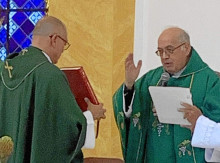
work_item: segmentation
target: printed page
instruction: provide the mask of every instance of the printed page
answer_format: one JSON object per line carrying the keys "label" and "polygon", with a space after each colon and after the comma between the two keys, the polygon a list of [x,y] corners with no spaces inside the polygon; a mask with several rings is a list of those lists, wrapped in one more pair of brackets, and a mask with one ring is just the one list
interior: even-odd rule
{"label": "printed page", "polygon": [[155,108],[158,116],[158,118],[161,123],[176,124],[186,125],[190,125],[190,124],[187,120],[183,118],[183,113],[178,111],[179,108],[183,108],[183,106],[179,103],[184,102],[192,105],[192,96],[189,88],[175,87],[162,87],[150,86],[149,89]]}

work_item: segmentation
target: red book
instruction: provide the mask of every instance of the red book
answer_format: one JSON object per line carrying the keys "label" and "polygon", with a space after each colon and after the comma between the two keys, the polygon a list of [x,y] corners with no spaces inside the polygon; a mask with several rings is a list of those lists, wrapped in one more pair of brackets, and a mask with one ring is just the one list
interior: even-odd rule
{"label": "red book", "polygon": [[90,101],[94,104],[99,104],[99,103],[92,88],[90,83],[84,70],[82,66],[77,66],[79,67],[61,68],[61,69],[66,75],[67,79],[68,79],[70,87],[72,91],[79,106],[83,112],[87,110],[87,104],[84,100],[85,97],[89,98]]}

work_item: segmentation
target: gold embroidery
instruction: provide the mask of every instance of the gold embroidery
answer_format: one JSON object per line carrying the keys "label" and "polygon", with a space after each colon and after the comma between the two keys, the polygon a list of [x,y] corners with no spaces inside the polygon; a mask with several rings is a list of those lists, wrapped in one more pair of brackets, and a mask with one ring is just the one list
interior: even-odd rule
{"label": "gold embroidery", "polygon": [[119,116],[120,114],[123,118],[124,117],[124,113],[123,112],[119,112]]}
{"label": "gold embroidery", "polygon": [[134,127],[136,127],[138,123],[138,127],[139,131],[141,128],[141,126],[139,122],[140,112],[136,113],[134,116],[133,114],[133,119]]}
{"label": "gold embroidery", "polygon": [[171,125],[166,124],[166,130],[165,131],[167,135],[170,135],[169,126]]}
{"label": "gold embroidery", "polygon": [[9,74],[9,77],[12,78],[11,70],[13,70],[13,67],[8,65],[8,62],[6,60],[6,64],[5,69],[7,69]]}
{"label": "gold embroidery", "polygon": [[121,127],[122,131],[124,128],[124,124],[125,123],[121,122]]}
{"label": "gold embroidery", "polygon": [[23,49],[21,52],[21,55],[23,55],[27,52],[29,51],[27,49]]}
{"label": "gold embroidery", "polygon": [[0,162],[7,162],[8,157],[10,156],[13,150],[13,147],[14,145],[11,137],[7,136],[3,136],[0,140]]}
{"label": "gold embroidery", "polygon": [[155,127],[156,129],[158,122],[159,124],[159,121],[157,117],[155,117],[154,122],[152,124],[153,129],[155,130]]}
{"label": "gold embroidery", "polygon": [[123,112],[119,112],[117,116],[117,123],[119,128],[124,129],[124,122],[120,122],[121,120],[120,116],[121,117],[124,118],[124,113]]}
{"label": "gold embroidery", "polygon": [[138,129],[141,130],[141,126],[139,122]]}
{"label": "gold embroidery", "polygon": [[163,130],[163,128],[164,128],[167,135],[170,135],[169,126],[169,124],[164,124],[159,122],[158,117],[155,117],[153,124],[152,122],[152,127],[153,131],[157,130],[158,134],[158,136],[161,136],[161,134]]}
{"label": "gold embroidery", "polygon": [[186,155],[186,152],[190,157],[192,154],[192,153],[189,149],[191,145],[190,144],[190,140],[185,140],[178,145],[179,149],[179,157],[182,157]]}

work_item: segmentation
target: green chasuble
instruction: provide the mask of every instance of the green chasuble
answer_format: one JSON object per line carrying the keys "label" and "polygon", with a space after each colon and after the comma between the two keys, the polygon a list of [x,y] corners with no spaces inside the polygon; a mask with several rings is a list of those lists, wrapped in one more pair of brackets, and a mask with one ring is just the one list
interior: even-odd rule
{"label": "green chasuble", "polygon": [[[163,67],[159,67],[148,72],[137,81],[134,86],[135,93],[132,105],[132,112],[130,118],[126,118],[123,111],[123,85],[117,90],[113,97],[114,115],[120,133],[123,156],[126,163],[201,163],[205,163],[204,154],[204,149],[192,147],[191,142],[192,135],[189,129],[184,128],[179,125],[165,124],[158,121],[157,117],[153,116],[152,109],[152,100],[148,90],[148,86],[156,86],[159,82],[161,75],[164,72]],[[219,78],[214,71],[209,68],[206,63],[203,62],[195,50],[192,49],[191,57],[185,69],[179,78],[171,77],[168,82],[168,86],[183,87],[191,89],[193,104],[202,110],[204,115],[215,121],[220,122],[220,82]]]}
{"label": "green chasuble", "polygon": [[3,64],[2,60],[0,58],[0,71],[1,71]]}
{"label": "green chasuble", "polygon": [[63,72],[59,70],[59,68],[49,62],[41,50],[34,47],[29,47],[18,54],[14,54],[7,58],[2,68],[0,80],[0,137],[7,135],[11,137],[14,143],[14,147],[13,152],[8,161],[8,163],[64,163],[75,162],[73,163],[83,162],[83,156],[81,148],[84,144],[87,126],[85,117],[77,104],[75,99],[69,87],[68,82]]}

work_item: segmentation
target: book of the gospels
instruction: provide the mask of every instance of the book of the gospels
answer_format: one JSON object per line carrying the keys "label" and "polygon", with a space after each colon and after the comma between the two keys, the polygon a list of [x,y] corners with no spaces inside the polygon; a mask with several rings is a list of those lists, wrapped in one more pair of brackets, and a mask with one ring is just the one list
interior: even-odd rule
{"label": "book of the gospels", "polygon": [[84,100],[85,97],[89,98],[90,101],[94,104],[99,104],[99,103],[94,92],[86,74],[82,66],[77,66],[79,67],[61,68],[61,69],[65,74],[69,82],[70,87],[72,92],[73,93],[78,104],[82,111],[86,111],[87,109],[87,104]]}
{"label": "book of the gospels", "polygon": [[[92,102],[91,103],[98,105],[99,103],[91,85],[85,72],[82,66],[76,66],[78,67],[61,68],[61,69],[65,74],[68,80],[71,90],[74,95],[75,99],[76,99],[77,103],[83,112],[87,110],[87,103],[84,101],[85,97],[90,98],[88,99]],[[99,129],[99,119],[97,122],[96,138],[98,137]]]}

